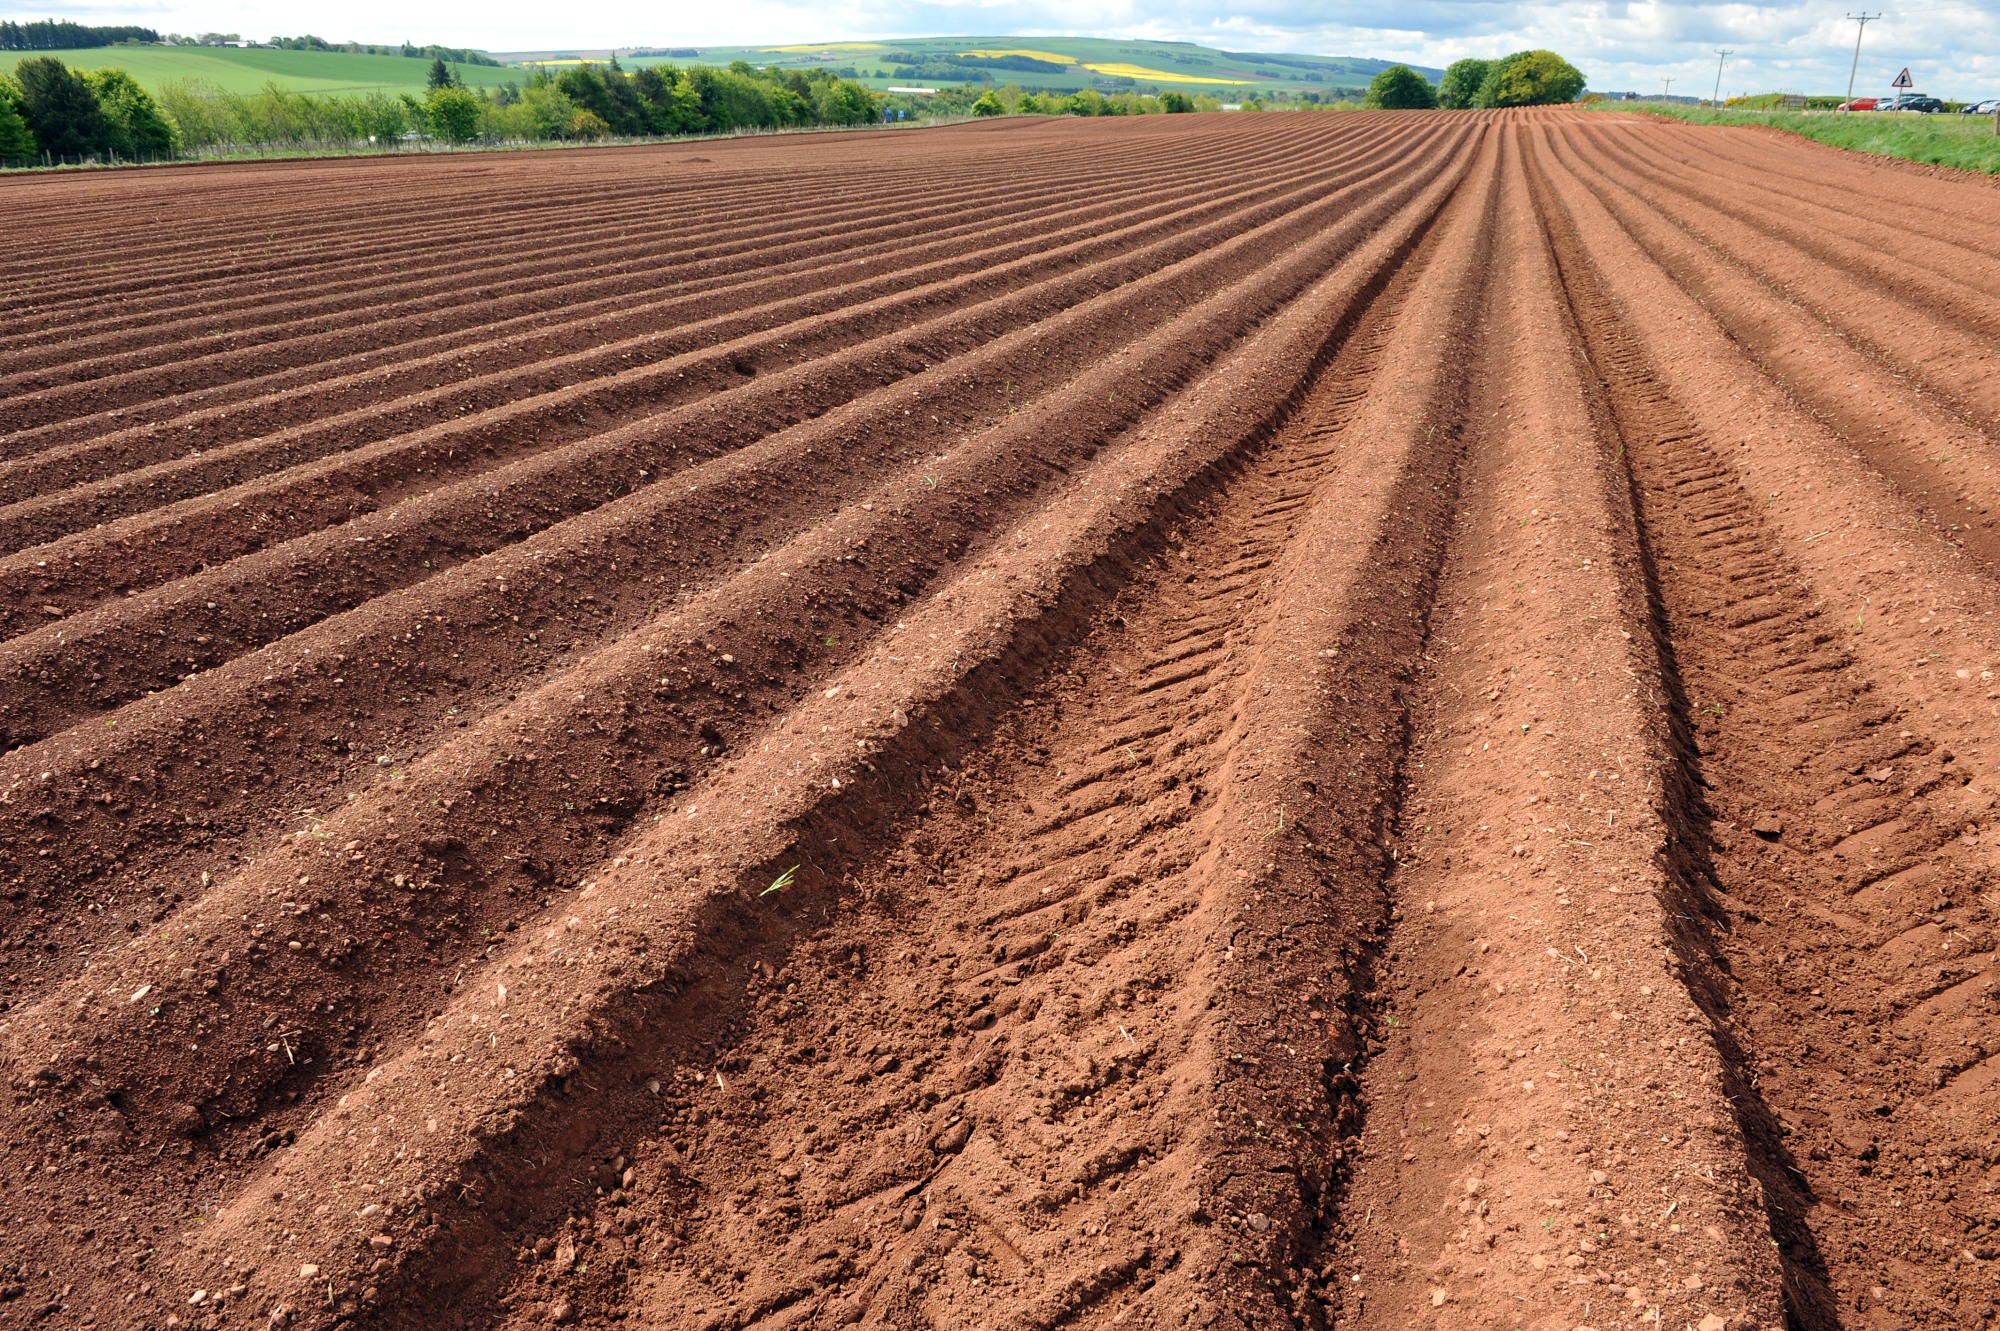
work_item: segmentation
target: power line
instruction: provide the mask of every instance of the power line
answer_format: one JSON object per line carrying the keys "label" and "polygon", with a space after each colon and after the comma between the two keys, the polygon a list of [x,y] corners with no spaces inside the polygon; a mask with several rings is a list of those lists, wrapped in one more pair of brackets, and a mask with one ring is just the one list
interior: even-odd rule
{"label": "power line", "polygon": [[1850,80],[1843,106],[1851,106],[1853,98],[1853,87],[1858,65],[1858,58],[1866,23],[1882,18],[1881,12],[1871,15],[1864,12],[1860,14],[1848,14],[1847,18],[1858,23],[1857,38],[1853,59],[1850,70]]}
{"label": "power line", "polygon": [[1719,89],[1724,63],[1729,55],[1735,53],[1731,49],[1717,49],[1718,61],[1718,70],[1711,102],[1712,108],[1720,109]]}

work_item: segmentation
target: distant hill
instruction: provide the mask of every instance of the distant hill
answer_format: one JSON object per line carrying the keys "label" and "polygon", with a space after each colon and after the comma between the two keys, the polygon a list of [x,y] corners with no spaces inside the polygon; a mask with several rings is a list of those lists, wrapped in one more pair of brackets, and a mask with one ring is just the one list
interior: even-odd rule
{"label": "distant hill", "polygon": [[[1234,101],[1280,92],[1293,95],[1361,88],[1391,61],[1359,57],[1226,51],[1187,43],[1097,38],[989,36],[891,39],[881,41],[763,46],[622,48],[614,52],[627,68],[663,63],[725,65],[741,59],[756,65],[847,70],[870,88],[1011,82],[1033,89],[1176,90]],[[149,89],[171,79],[198,78],[233,92],[253,92],[268,83],[303,93],[423,92],[429,61],[401,56],[285,49],[127,44],[41,52],[76,68],[123,67]],[[608,49],[494,53],[503,66],[453,65],[466,86],[483,87],[521,80],[529,67],[605,61],[615,54]],[[12,69],[11,53],[0,53],[0,70]],[[1416,66],[1434,82],[1442,71]]]}
{"label": "distant hill", "polygon": [[[233,92],[254,92],[271,81],[288,90],[308,93],[425,92],[429,60],[393,55],[232,47],[172,46],[146,44],[0,54],[0,71],[11,71],[15,59],[28,55],[50,55],[75,68],[122,67],[149,90],[173,79],[198,78]],[[520,69],[470,64],[453,64],[464,84],[474,87],[492,86],[523,78]]]}
{"label": "distant hill", "polygon": [[[978,82],[1017,83],[1025,87],[1072,90],[1088,87],[1208,93],[1230,101],[1280,91],[1292,94],[1364,87],[1376,73],[1396,62],[1362,57],[1228,51],[1180,42],[1066,37],[970,36],[751,46],[621,48],[616,54],[627,67],[660,63],[725,65],[739,59],[760,66],[849,68],[870,87]],[[494,53],[507,63],[555,65],[608,58],[610,51],[573,51]],[[1442,76],[1439,68],[1415,67],[1434,81]]]}

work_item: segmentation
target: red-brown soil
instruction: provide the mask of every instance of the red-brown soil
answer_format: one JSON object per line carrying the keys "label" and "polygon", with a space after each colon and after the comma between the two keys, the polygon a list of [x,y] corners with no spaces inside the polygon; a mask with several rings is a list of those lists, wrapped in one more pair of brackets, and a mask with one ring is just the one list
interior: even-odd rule
{"label": "red-brown soil", "polygon": [[795,1328],[1981,1328],[2000,1318],[2000,715],[1997,226],[1984,187],[1762,135],[1554,111],[1031,121],[641,149],[133,171],[0,180],[14,239],[0,273],[0,1064],[0,1325]]}

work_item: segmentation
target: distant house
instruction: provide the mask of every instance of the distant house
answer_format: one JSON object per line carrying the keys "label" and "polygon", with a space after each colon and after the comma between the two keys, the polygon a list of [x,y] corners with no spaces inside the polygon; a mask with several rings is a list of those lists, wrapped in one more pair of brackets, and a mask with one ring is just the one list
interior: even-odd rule
{"label": "distant house", "polygon": [[933,87],[901,87],[893,86],[886,89],[889,94],[933,95],[940,90]]}

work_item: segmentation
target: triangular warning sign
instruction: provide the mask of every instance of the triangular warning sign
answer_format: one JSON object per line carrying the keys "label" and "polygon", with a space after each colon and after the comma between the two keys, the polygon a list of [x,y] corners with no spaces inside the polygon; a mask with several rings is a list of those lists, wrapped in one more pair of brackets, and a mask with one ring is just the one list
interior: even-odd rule
{"label": "triangular warning sign", "polygon": [[1912,77],[1909,69],[1905,67],[1891,85],[1897,88],[1910,88],[1914,86]]}

